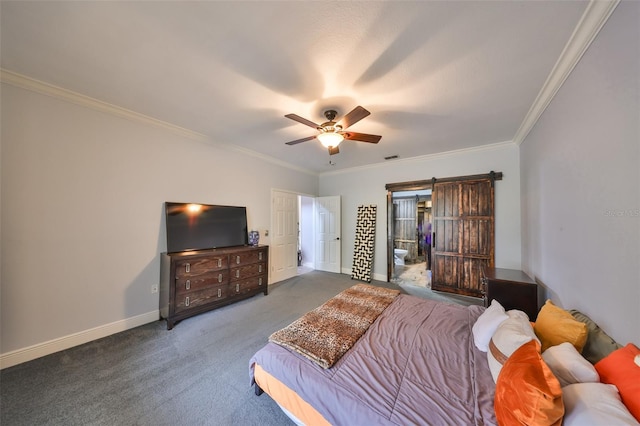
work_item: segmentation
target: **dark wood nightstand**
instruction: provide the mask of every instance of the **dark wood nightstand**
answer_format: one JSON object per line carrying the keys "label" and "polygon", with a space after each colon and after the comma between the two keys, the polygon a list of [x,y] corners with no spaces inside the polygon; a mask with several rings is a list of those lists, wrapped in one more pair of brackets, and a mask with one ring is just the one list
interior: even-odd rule
{"label": "dark wood nightstand", "polygon": [[493,299],[497,300],[506,310],[517,309],[526,313],[531,321],[536,321],[539,308],[539,302],[543,300],[543,288],[521,270],[517,270],[497,268],[485,267],[483,271],[484,303],[485,307],[489,306]]}

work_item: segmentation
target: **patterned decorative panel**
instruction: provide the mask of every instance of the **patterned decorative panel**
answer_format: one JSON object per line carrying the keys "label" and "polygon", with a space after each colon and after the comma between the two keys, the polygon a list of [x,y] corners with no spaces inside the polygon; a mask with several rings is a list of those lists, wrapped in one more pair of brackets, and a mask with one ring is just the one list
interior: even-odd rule
{"label": "patterned decorative panel", "polygon": [[371,282],[371,276],[374,250],[375,232],[377,205],[360,205],[357,210],[357,218],[355,242],[352,271],[351,278],[367,282]]}

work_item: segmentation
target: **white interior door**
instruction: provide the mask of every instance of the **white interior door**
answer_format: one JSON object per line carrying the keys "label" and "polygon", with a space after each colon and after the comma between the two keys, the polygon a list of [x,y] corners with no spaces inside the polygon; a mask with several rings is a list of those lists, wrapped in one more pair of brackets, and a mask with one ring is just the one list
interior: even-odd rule
{"label": "white interior door", "polygon": [[298,194],[272,190],[272,232],[270,249],[271,277],[270,283],[278,282],[293,277],[297,275],[297,245],[298,223]]}
{"label": "white interior door", "polygon": [[316,237],[315,264],[315,269],[331,272],[341,273],[341,201],[340,196],[332,196],[328,197],[316,197],[315,220]]}

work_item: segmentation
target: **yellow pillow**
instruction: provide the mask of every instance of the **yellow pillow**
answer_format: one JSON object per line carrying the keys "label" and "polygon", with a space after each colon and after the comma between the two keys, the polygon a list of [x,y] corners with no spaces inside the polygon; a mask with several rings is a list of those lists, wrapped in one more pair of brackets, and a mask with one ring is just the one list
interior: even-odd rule
{"label": "yellow pillow", "polygon": [[586,324],[576,320],[570,313],[556,306],[548,299],[545,304],[541,309],[539,313],[534,326],[534,330],[541,342],[543,351],[550,347],[566,342],[571,343],[580,354],[587,340],[588,332]]}
{"label": "yellow pillow", "polygon": [[565,412],[560,384],[540,355],[540,348],[536,340],[532,340],[518,348],[507,360],[499,374],[495,390],[494,407],[498,424],[502,426],[511,425],[546,426],[553,425],[560,426]]}

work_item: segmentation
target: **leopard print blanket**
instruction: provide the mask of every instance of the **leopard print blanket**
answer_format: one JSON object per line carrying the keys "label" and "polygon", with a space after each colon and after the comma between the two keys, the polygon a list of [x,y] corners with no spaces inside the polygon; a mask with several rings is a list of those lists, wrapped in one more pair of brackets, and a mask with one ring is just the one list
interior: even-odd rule
{"label": "leopard print blanket", "polygon": [[399,291],[365,284],[357,284],[337,295],[319,307],[309,312],[288,326],[274,333],[269,337],[269,341],[281,345],[302,355],[313,361],[323,368],[330,368],[348,351],[399,293]]}

